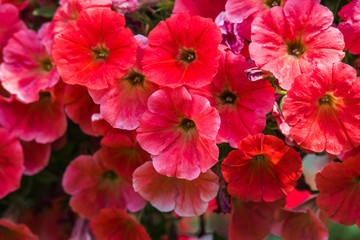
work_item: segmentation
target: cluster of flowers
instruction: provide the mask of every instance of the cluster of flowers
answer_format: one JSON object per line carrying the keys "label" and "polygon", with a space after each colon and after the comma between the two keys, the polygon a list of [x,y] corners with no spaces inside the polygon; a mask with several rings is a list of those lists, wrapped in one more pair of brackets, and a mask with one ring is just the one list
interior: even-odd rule
{"label": "cluster of flowers", "polygon": [[[124,211],[136,212],[144,208],[148,201],[161,212],[174,211],[177,216],[186,217],[204,214],[215,197],[221,212],[231,212],[229,239],[262,239],[272,233],[287,239],[327,239],[328,233],[325,223],[327,218],[344,225],[360,224],[360,167],[360,82],[353,67],[340,62],[345,55],[344,48],[354,54],[360,54],[360,0],[354,0],[338,13],[343,20],[336,29],[333,25],[333,13],[317,0],[222,0],[210,1],[176,0],[172,16],[158,24],[147,37],[133,34],[125,25],[124,13],[134,11],[140,3],[136,1],[86,0],[62,0],[51,22],[45,24],[36,32],[29,29],[19,18],[19,7],[6,2],[0,5],[0,120],[1,198],[18,189],[22,175],[35,175],[48,164],[52,143],[63,136],[67,128],[67,117],[79,125],[84,133],[101,138],[100,147],[93,155],[80,155],[70,163],[63,176],[62,187],[71,196],[70,207],[82,218],[90,220],[90,226],[97,239],[150,239],[144,228]],[[300,188],[303,164],[308,156],[325,151],[325,160],[313,159],[322,163],[313,185],[314,175],[304,173],[312,192]],[[0,219],[0,235],[4,234],[9,239],[39,239],[23,225],[16,225],[5,219]],[[227,142],[234,150],[219,162],[219,145]],[[266,135],[261,133],[272,119],[277,124],[278,134]]]}

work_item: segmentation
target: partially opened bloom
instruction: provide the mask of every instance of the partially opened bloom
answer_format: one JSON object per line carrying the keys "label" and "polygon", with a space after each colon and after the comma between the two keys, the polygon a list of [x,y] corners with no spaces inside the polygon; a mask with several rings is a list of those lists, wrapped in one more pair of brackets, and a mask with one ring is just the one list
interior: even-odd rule
{"label": "partially opened bloom", "polygon": [[63,107],[63,93],[64,95],[63,83],[61,82],[52,88],[39,93],[39,100],[28,104],[25,104],[17,100],[7,101],[0,101],[0,124],[12,134],[25,141],[30,141],[34,140],[38,143],[42,144],[52,142],[60,137],[65,133],[67,126],[66,116]]}
{"label": "partially opened bloom", "polygon": [[251,57],[259,67],[264,70],[271,71],[278,80],[281,87],[287,90],[290,89],[295,77],[303,73],[307,73],[313,70],[317,63],[330,64],[339,61],[344,57],[345,53],[342,51],[344,47],[343,36],[339,30],[331,26],[333,22],[333,14],[329,9],[319,3],[309,0],[300,1],[296,0],[287,0],[283,8],[277,7],[272,8],[255,18],[252,24],[252,33],[251,38],[252,42],[249,48]]}
{"label": "partially opened bloom", "polygon": [[3,55],[4,61],[0,67],[1,81],[4,88],[12,94],[15,94],[20,101],[28,103],[37,101],[39,98],[39,92],[47,88],[53,87],[59,80],[59,75],[56,68],[53,64],[50,54],[39,35],[32,30],[26,29],[15,33],[9,41],[3,51]]}
{"label": "partially opened bloom", "polygon": [[141,116],[139,128],[137,130],[137,139],[141,147],[152,155],[155,170],[169,177],[174,177],[183,178],[190,180],[197,178],[201,172],[205,173],[210,168],[218,161],[218,157],[219,151],[217,146],[215,140],[220,124],[220,118],[216,109],[212,107],[207,99],[201,96],[190,94],[185,87],[181,87],[174,89],[163,88],[157,91],[150,96],[148,100],[148,110]]}
{"label": "partially opened bloom", "polygon": [[110,10],[111,2],[111,0],[68,0],[60,6],[55,13],[53,18],[54,28],[54,33],[55,37],[58,37],[59,35],[65,28],[70,21],[76,20],[81,11],[90,8],[100,8],[98,7],[106,8]]}
{"label": "partially opened bloom", "polygon": [[359,42],[360,36],[360,4],[359,0],[353,0],[348,4],[343,7],[339,12],[338,14],[344,22],[339,23],[338,27],[344,36],[345,45],[345,49],[349,50],[351,53],[356,54],[360,54],[360,46]]}
{"label": "partially opened bloom", "polygon": [[5,3],[4,4],[0,4],[0,20],[1,18],[0,27],[0,64],[3,60],[3,58],[2,51],[6,44],[9,38],[10,39],[11,38],[13,34],[19,30],[24,29],[26,28],[25,24],[21,21],[19,19],[19,11],[14,5]]}
{"label": "partially opened bloom", "polygon": [[134,36],[138,42],[137,53],[137,59],[135,65],[128,69],[127,73],[122,77],[116,80],[116,82],[109,87],[103,90],[88,90],[95,103],[100,104],[100,112],[103,117],[112,127],[122,129],[131,130],[136,129],[139,125],[139,119],[142,113],[144,113],[147,109],[147,101],[149,97],[154,91],[158,89],[157,85],[147,80],[142,70],[141,63],[144,54],[144,50],[148,43],[147,38],[141,35]]}
{"label": "partially opened bloom", "polygon": [[336,162],[329,165],[316,175],[316,185],[320,193],[316,200],[318,206],[325,212],[326,216],[330,218],[335,222],[347,225],[352,225],[356,223],[359,227],[360,225],[360,158],[356,157],[350,157],[341,162]]}
{"label": "partially opened bloom", "polygon": [[106,209],[102,209],[99,214],[98,214],[91,219],[90,226],[98,240],[113,240],[118,239],[145,240],[149,240],[151,239],[147,233],[142,225],[134,221],[127,213],[120,209],[114,208],[110,208]]}
{"label": "partially opened bloom", "polygon": [[174,88],[185,84],[192,87],[201,87],[210,83],[212,78],[217,73],[218,59],[220,54],[217,48],[221,40],[221,33],[215,23],[210,19],[206,19],[199,16],[191,16],[187,13],[181,13],[167,19],[166,21],[162,21],[149,33],[149,46],[146,48],[144,57],[142,61],[142,65],[146,78],[162,87],[166,86]]}
{"label": "partially opened bloom", "polygon": [[39,172],[47,166],[50,159],[51,150],[51,146],[50,143],[42,144],[40,144],[34,141],[27,142],[23,141],[21,141],[21,145],[24,153],[24,174],[27,175],[34,175]]}
{"label": "partially opened bloom", "polygon": [[188,13],[192,16],[196,16],[196,15],[207,18],[212,18],[214,21],[220,12],[225,10],[225,6],[226,0],[175,0],[174,6],[172,14],[175,15],[184,12]]}
{"label": "partially opened bloom", "polygon": [[96,152],[93,156],[81,155],[71,162],[64,173],[62,185],[66,193],[73,195],[71,196],[70,203],[71,208],[81,216],[85,218],[91,218],[99,212],[102,208],[115,207],[132,211],[137,211],[144,207],[146,203],[146,201],[140,197],[140,195],[134,191],[131,181],[131,172],[125,170],[131,170],[127,166],[132,166],[131,158],[118,160],[117,162],[111,160],[103,159],[100,153]]}
{"label": "partially opened bloom", "polygon": [[252,82],[248,80],[244,71],[251,67],[242,55],[236,55],[230,51],[222,51],[222,55],[219,62],[219,71],[213,80],[211,84],[198,90],[192,90],[194,93],[199,94],[208,98],[212,106],[218,110],[221,119],[221,123],[217,138],[217,143],[225,142],[229,142],[232,147],[236,148],[239,141],[248,136],[260,133],[265,128],[266,122],[266,114],[271,111],[274,104],[275,96],[275,90],[267,80],[260,80]]}
{"label": "partially opened bloom", "polygon": [[204,173],[201,173],[197,178],[190,181],[185,179],[181,179],[174,177],[169,177],[160,174],[155,170],[151,161],[150,161],[137,168],[133,174],[133,184],[135,191],[139,193],[142,197],[151,202],[152,205],[161,211],[165,212],[173,210],[180,216],[189,216],[200,215],[204,213],[208,206],[208,202],[216,197],[219,188],[218,177],[210,170]]}
{"label": "partially opened bloom", "polygon": [[63,31],[60,36],[55,39],[52,53],[59,72],[65,83],[72,84],[78,84],[93,89],[103,89],[108,87],[125,74],[127,69],[135,63],[136,51],[136,41],[131,33],[130,29],[124,27],[125,23],[124,17],[119,13],[103,8],[91,8],[82,11],[76,20],[69,23]]}
{"label": "partially opened bloom", "polygon": [[0,240],[39,240],[38,236],[34,235],[25,224],[16,224],[9,220],[4,218],[3,218],[1,219],[0,220]]}
{"label": "partially opened bloom", "polygon": [[99,105],[95,104],[89,94],[87,88],[82,86],[76,85],[68,85],[68,83],[65,87],[64,101],[65,109],[67,116],[74,122],[78,124],[83,132],[89,135],[97,136],[99,134],[93,129],[92,122],[92,115],[100,112],[100,108]]}
{"label": "partially opened bloom", "polygon": [[[4,197],[9,193],[14,191],[20,187],[20,183],[23,172],[23,168],[24,158],[23,151],[19,141],[16,137],[11,135],[6,129],[0,127],[0,170],[1,168],[0,175],[0,199]],[[1,240],[1,233],[0,238]]]}
{"label": "partially opened bloom", "polygon": [[259,134],[245,138],[239,142],[238,149],[231,152],[221,165],[224,178],[228,184],[227,189],[230,195],[244,201],[253,201],[257,202],[264,201],[269,202],[277,200],[284,197],[295,187],[297,179],[301,176],[302,169],[301,156],[292,148],[286,146],[282,140],[274,136],[268,135]]}
{"label": "partially opened bloom", "polygon": [[360,131],[358,122],[360,117],[360,81],[356,77],[356,73],[355,69],[343,63],[336,63],[332,65],[324,65],[317,68],[309,75],[304,74],[296,78],[292,88],[288,93],[283,105],[283,112],[285,120],[290,125],[290,133],[295,142],[303,148],[316,152],[326,151],[328,153],[336,155],[349,150],[360,145]]}

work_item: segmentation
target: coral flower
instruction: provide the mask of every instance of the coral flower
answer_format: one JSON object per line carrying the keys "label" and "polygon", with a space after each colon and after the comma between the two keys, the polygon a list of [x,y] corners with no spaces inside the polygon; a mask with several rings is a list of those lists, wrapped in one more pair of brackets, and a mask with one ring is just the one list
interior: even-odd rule
{"label": "coral flower", "polygon": [[300,155],[292,148],[286,146],[282,140],[274,136],[259,134],[245,138],[239,142],[238,149],[231,152],[221,165],[224,178],[228,185],[227,187],[229,194],[243,201],[252,201],[259,202],[263,200],[269,202],[277,200],[284,197],[295,187],[297,179],[301,176],[302,170],[302,164]]}
{"label": "coral flower", "polygon": [[360,35],[360,5],[359,0],[353,0],[353,1],[346,5],[339,11],[338,15],[342,18],[343,22],[339,23],[338,27],[344,36],[345,44],[345,49],[349,50],[351,53],[356,54],[360,54],[360,47],[359,43]]}
{"label": "coral flower", "polygon": [[226,52],[222,51],[222,55],[219,62],[219,72],[214,78],[211,84],[198,90],[192,90],[196,93],[208,98],[212,106],[218,110],[221,118],[221,123],[217,138],[217,143],[225,142],[229,142],[232,147],[236,148],[239,141],[248,136],[260,133],[265,128],[266,120],[266,114],[271,111],[275,98],[275,91],[267,80],[260,80],[252,82],[248,80],[244,71],[251,67],[242,55],[236,55],[229,51]]}
{"label": "coral flower", "polygon": [[39,240],[38,236],[34,235],[25,224],[19,224],[17,225],[12,222],[12,221],[2,218],[4,219],[0,219],[0,240]]}
{"label": "coral flower", "polygon": [[281,87],[287,90],[290,89],[295,77],[303,73],[307,73],[313,70],[317,63],[328,64],[340,61],[346,55],[343,51],[344,45],[343,36],[339,30],[331,26],[333,19],[332,12],[327,8],[311,0],[297,1],[299,0],[287,0],[283,8],[278,7],[274,7],[265,12],[260,16],[254,19],[252,26],[251,42],[249,49],[251,57],[261,69],[271,71],[278,80]]}
{"label": "coral flower", "polygon": [[29,104],[25,104],[16,100],[8,101],[0,101],[0,124],[11,133],[25,141],[30,141],[34,140],[38,143],[42,144],[52,142],[60,137],[65,133],[67,126],[66,116],[63,107],[63,96],[64,92],[63,83],[60,82],[52,88],[39,93],[39,100]]}
{"label": "coral flower", "polygon": [[320,193],[316,200],[318,206],[325,212],[326,216],[330,218],[335,222],[347,225],[352,225],[356,223],[360,228],[360,158],[356,157],[350,157],[341,162],[336,162],[329,165],[316,175],[316,185]]}
{"label": "coral flower", "polygon": [[111,0],[68,0],[60,6],[55,13],[53,18],[54,30],[55,37],[58,37],[59,35],[64,29],[70,21],[76,20],[81,11],[90,8],[97,8],[101,7],[106,8],[110,10],[111,2]]}
{"label": "coral flower", "polygon": [[142,113],[144,113],[147,109],[147,102],[148,98],[158,87],[153,83],[148,81],[142,71],[141,65],[141,61],[144,54],[144,50],[148,43],[147,38],[141,35],[134,36],[138,42],[137,53],[137,59],[136,64],[129,69],[125,75],[108,88],[103,90],[88,90],[95,103],[100,104],[100,110],[101,114],[107,122],[109,122],[112,127],[122,129],[131,130],[136,129],[139,125],[139,119]]}
{"label": "coral flower", "polygon": [[65,83],[72,84],[78,84],[93,89],[103,89],[108,87],[125,74],[127,69],[135,63],[136,51],[136,41],[131,33],[130,29],[124,27],[125,23],[124,17],[119,13],[103,8],[91,8],[82,11],[76,20],[69,23],[59,37],[56,38],[53,48],[53,56],[59,72]]}
{"label": "coral flower", "polygon": [[215,19],[218,15],[220,12],[225,10],[225,6],[226,0],[175,0],[173,11],[173,16],[182,12],[186,12],[193,16],[197,15],[202,17]]}
{"label": "coral flower", "polygon": [[120,133],[109,132],[101,142],[102,148],[92,156],[81,155],[71,162],[65,172],[63,179],[63,186],[65,191],[73,196],[70,201],[70,205],[74,211],[84,218],[91,218],[103,208],[110,207],[118,207],[122,209],[128,209],[131,211],[137,211],[144,207],[147,202],[135,192],[132,186],[132,172],[150,157],[144,158],[145,152],[137,152],[136,142],[133,142],[134,138]]}
{"label": "coral flower", "polygon": [[3,60],[3,58],[2,51],[8,40],[9,39],[11,38],[14,33],[22,29],[26,29],[26,28],[25,24],[21,21],[19,19],[19,12],[17,8],[13,5],[4,3],[5,4],[0,4],[0,20],[1,18],[0,27],[0,64]]}
{"label": "coral flower", "polygon": [[1,165],[0,180],[0,199],[4,197],[9,193],[14,191],[20,187],[20,183],[21,177],[23,173],[23,169],[24,157],[22,148],[18,139],[10,134],[6,129],[0,127],[0,161]]}
{"label": "coral flower", "polygon": [[185,87],[181,87],[174,89],[163,88],[157,91],[150,96],[148,102],[148,110],[141,116],[139,128],[137,130],[137,138],[141,147],[148,152],[153,155],[154,167],[159,173],[171,177],[183,178],[190,180],[197,178],[201,172],[205,172],[217,162],[219,151],[217,146],[215,140],[220,124],[220,118],[216,109],[210,106],[209,102],[206,98],[196,95],[189,94]]}
{"label": "coral flower", "polygon": [[120,209],[112,208],[107,209],[102,209],[99,214],[95,216],[91,219],[90,226],[98,240],[113,240],[118,239],[145,240],[149,240],[151,239],[145,230],[143,226],[133,220],[127,213]]}
{"label": "coral flower", "polygon": [[201,87],[210,83],[212,78],[217,73],[218,59],[220,54],[217,48],[221,41],[222,34],[214,22],[210,19],[206,19],[199,16],[191,16],[187,13],[181,13],[167,19],[166,21],[162,21],[149,33],[149,45],[146,49],[142,64],[145,75],[148,79],[162,87],[167,86],[172,88],[180,86],[184,84],[193,87]]}
{"label": "coral flower", "polygon": [[[1,79],[3,87],[12,94],[15,94],[20,101],[28,103],[37,101],[39,98],[39,92],[51,87],[55,85],[59,80],[59,75],[56,68],[53,65],[51,58],[47,49],[51,48],[44,45],[40,36],[36,32],[26,29],[15,33],[11,39],[9,39],[7,44],[3,51],[4,62],[1,64],[0,69]],[[48,25],[45,26],[47,29]]]}
{"label": "coral flower", "polygon": [[173,210],[180,216],[191,216],[205,214],[209,202],[216,197],[219,188],[218,177],[210,170],[204,173],[201,173],[197,178],[190,181],[185,179],[179,179],[175,177],[168,177],[157,173],[153,166],[152,162],[149,161],[137,168],[133,174],[133,184],[135,191],[147,200],[151,202],[152,205],[161,211],[165,212]]}
{"label": "coral flower", "polygon": [[308,75],[304,74],[296,78],[292,88],[285,99],[283,106],[283,112],[285,120],[290,125],[290,133],[295,142],[303,148],[316,152],[320,152],[324,150],[328,153],[336,155],[349,150],[360,145],[360,131],[359,127],[360,109],[360,83],[356,76],[356,72],[354,68],[342,63],[336,63],[332,65],[325,65],[318,68]]}

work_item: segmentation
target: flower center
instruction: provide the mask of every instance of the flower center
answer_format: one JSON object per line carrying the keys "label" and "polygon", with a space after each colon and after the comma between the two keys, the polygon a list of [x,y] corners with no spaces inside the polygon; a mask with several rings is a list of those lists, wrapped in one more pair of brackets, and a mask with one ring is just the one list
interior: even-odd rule
{"label": "flower center", "polygon": [[51,61],[50,58],[45,58],[41,60],[40,63],[41,69],[46,71],[48,72],[52,70],[53,66]]}
{"label": "flower center", "polygon": [[51,93],[46,91],[42,92],[39,92],[39,98],[40,100],[48,98],[51,98]]}
{"label": "flower center", "polygon": [[106,60],[109,55],[109,51],[105,46],[101,45],[98,46],[92,49],[92,52],[96,60],[100,59],[101,60]]}
{"label": "flower center", "polygon": [[195,50],[191,49],[188,49],[184,48],[180,50],[180,53],[178,57],[180,61],[185,63],[188,64],[189,64],[195,60],[196,60],[196,54]]}
{"label": "flower center", "polygon": [[287,51],[289,55],[292,55],[299,58],[306,50],[305,46],[301,40],[302,39],[300,39],[288,42],[287,43]]}
{"label": "flower center", "polygon": [[237,96],[235,94],[228,90],[225,91],[218,96],[218,97],[220,100],[222,104],[233,104],[231,105],[235,104],[236,100],[237,100]]}
{"label": "flower center", "polygon": [[331,107],[335,104],[336,100],[331,94],[327,93],[324,96],[318,99],[318,104],[319,102],[320,106],[324,106],[323,105]]}
{"label": "flower center", "polygon": [[109,180],[113,181],[118,179],[119,178],[117,174],[113,171],[111,170],[110,170],[106,171],[106,172],[102,174],[102,179],[105,180]]}
{"label": "flower center", "polygon": [[266,159],[265,155],[261,154],[258,155],[254,158],[252,159],[257,163],[261,163],[266,161]]}
{"label": "flower center", "polygon": [[140,85],[142,86],[146,78],[145,79],[145,75],[134,70],[130,70],[128,74],[124,79],[128,82],[129,82],[131,86],[135,86]]}
{"label": "flower center", "polygon": [[270,8],[277,6],[281,6],[281,0],[265,0],[265,1],[264,3]]}
{"label": "flower center", "polygon": [[186,132],[190,131],[190,130],[195,128],[196,125],[195,125],[194,121],[191,120],[186,118],[183,118],[178,127],[182,129],[182,130]]}

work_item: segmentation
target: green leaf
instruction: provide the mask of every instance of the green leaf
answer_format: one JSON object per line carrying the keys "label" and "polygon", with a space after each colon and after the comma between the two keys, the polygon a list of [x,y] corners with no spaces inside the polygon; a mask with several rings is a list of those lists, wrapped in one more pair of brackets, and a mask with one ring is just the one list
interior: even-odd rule
{"label": "green leaf", "polygon": [[52,18],[57,8],[58,7],[53,6],[51,7],[42,7],[34,10],[33,13],[34,16],[39,16],[47,18]]}

